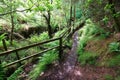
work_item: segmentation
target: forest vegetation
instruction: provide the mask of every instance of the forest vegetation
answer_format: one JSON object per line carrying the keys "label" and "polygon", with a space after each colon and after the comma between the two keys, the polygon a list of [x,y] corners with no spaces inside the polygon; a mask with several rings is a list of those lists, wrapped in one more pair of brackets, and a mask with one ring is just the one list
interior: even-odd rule
{"label": "forest vegetation", "polygon": [[[0,80],[120,80],[120,0],[0,0]],[[68,71],[69,66],[73,72]],[[69,63],[71,65],[68,65],[65,63]],[[62,72],[63,69],[63,73],[60,74],[59,72]],[[66,68],[64,71],[64,67]],[[74,68],[71,67],[74,66]],[[66,66],[67,65],[67,69]]]}

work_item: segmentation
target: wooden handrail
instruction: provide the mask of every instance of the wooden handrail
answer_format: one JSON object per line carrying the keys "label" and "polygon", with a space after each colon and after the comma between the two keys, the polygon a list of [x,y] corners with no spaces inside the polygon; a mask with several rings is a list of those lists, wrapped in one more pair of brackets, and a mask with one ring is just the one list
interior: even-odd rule
{"label": "wooden handrail", "polygon": [[5,68],[12,65],[20,62],[31,58],[36,56],[41,55],[46,52],[59,47],[60,46],[55,46],[57,47],[50,48],[38,53],[28,56],[23,58],[10,63],[2,67]]}
{"label": "wooden handrail", "polygon": [[23,47],[12,50],[7,51],[0,53],[0,56],[7,55],[13,52],[14,52],[26,49],[40,45],[44,44],[55,41],[61,39],[59,38],[54,38],[56,39],[52,39],[38,43],[33,44]]}
{"label": "wooden handrail", "polygon": [[[0,53],[0,56],[11,54],[12,52],[16,52],[18,58],[19,59],[15,61],[8,64],[2,67],[4,67],[5,68],[12,65],[18,63],[22,63],[20,62],[28,59],[29,59],[38,55],[43,55],[41,54],[51,50],[59,47],[59,58],[61,59],[62,58],[62,54],[60,53],[63,53],[63,49],[62,48],[64,47],[62,47],[65,40],[66,38],[67,40],[67,36],[68,38],[70,34],[74,33],[74,31],[78,29],[79,27],[78,27],[74,30],[72,30],[73,32],[70,31],[71,29],[71,27],[70,27],[64,32],[63,33],[60,37],[52,39],[37,43],[32,44],[24,47],[18,48],[14,50],[11,50]],[[46,44],[50,42],[57,41],[55,40],[59,40],[59,45],[55,47],[47,49],[44,50],[38,53],[25,57],[21,59],[20,58],[18,54],[18,51],[26,49],[40,45]],[[83,26],[84,24],[83,22],[80,26],[80,27]],[[68,34],[68,35],[65,34],[69,33]],[[63,40],[63,38],[64,38],[64,39]]]}

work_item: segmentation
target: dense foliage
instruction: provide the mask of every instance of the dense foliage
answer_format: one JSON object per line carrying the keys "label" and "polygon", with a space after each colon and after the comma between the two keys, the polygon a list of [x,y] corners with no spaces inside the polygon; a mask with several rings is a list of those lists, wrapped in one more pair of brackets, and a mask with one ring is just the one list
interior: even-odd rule
{"label": "dense foliage", "polygon": [[[68,28],[72,28],[68,32],[68,38],[67,36],[65,40],[63,38],[61,41],[66,41],[63,43],[63,54],[65,49],[68,52],[67,48],[71,49],[72,39],[72,32],[78,28],[78,32],[79,36],[78,37],[79,41],[77,49],[78,59],[80,65],[84,65],[84,66],[88,65],[101,66],[113,67],[120,66],[120,53],[119,55],[120,49],[120,20],[119,22],[120,16],[120,1],[118,0],[0,0],[0,52],[3,52],[8,50],[12,50],[40,42],[46,41],[50,39],[59,38]],[[2,62],[0,65],[0,80],[4,80],[5,76],[5,71],[2,66],[4,66],[9,63],[17,60],[16,54],[18,53],[20,57],[20,59],[29,56],[33,55],[46,49],[54,47],[59,45],[60,46],[60,40],[59,40],[52,42],[35,47],[23,50],[3,56],[0,56],[0,62]],[[32,80],[36,80],[39,76],[40,74],[46,70],[48,65],[54,64],[58,61],[59,57],[58,52],[58,48],[52,50],[45,53],[41,56],[37,56],[39,57],[39,61],[28,74],[28,79]],[[18,76],[24,71],[20,66],[10,77],[9,75],[8,80],[14,80],[18,79]],[[114,78],[110,75],[105,75],[105,79],[107,80],[111,80]],[[27,61],[23,61],[22,63],[26,63],[34,61],[34,58],[31,59]],[[89,51],[91,50],[86,50],[86,47],[92,49],[94,48],[97,50]],[[81,22],[85,22],[85,25],[81,27],[80,24]],[[119,80],[120,78],[118,75],[115,79],[115,80]],[[105,41],[105,45],[101,46]],[[37,62],[36,58],[34,62]],[[91,48],[91,44],[92,46],[93,48]],[[95,44],[93,43],[96,42]],[[100,43],[102,44],[97,44]]]}

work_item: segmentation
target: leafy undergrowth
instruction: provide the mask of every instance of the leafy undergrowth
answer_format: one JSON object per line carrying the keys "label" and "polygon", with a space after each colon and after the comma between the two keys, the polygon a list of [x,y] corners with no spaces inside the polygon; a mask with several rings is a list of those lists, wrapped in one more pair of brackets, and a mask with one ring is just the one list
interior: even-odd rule
{"label": "leafy undergrowth", "polygon": [[84,49],[86,50],[84,51],[96,53],[99,55],[97,60],[97,64],[100,66],[106,66],[110,67],[119,66],[120,64],[120,56],[119,52],[120,48],[119,50],[119,45],[118,44],[112,45],[110,44],[117,41],[116,38],[115,40],[113,35],[109,36],[111,37],[105,39],[99,40],[91,40],[93,41],[90,40],[87,44]]}
{"label": "leafy undergrowth", "polygon": [[9,80],[15,80],[19,78],[17,77],[21,74],[20,73],[24,72],[23,71],[22,67],[19,67],[11,76],[6,79]]}
{"label": "leafy undergrowth", "polygon": [[81,66],[87,66],[85,65],[96,67],[96,66],[99,67],[106,67],[106,68],[110,67],[114,67],[119,72],[116,72],[116,76],[110,75],[111,76],[107,75],[105,76],[105,80],[118,80],[119,78],[120,72],[119,74],[120,70],[119,68],[120,66],[120,53],[119,55],[120,49],[120,44],[119,39],[120,33],[114,34],[110,34],[110,33],[103,30],[104,29],[99,29],[99,27],[95,24],[93,24],[91,20],[88,20],[86,25],[80,30],[79,31],[79,35],[80,35],[79,39],[78,54],[79,55],[78,60],[79,61]]}
{"label": "leafy undergrowth", "polygon": [[[37,64],[33,64],[29,67],[31,67],[29,72],[25,73],[23,68],[25,67],[22,67],[14,72],[11,76],[6,79],[10,80],[14,80],[19,79],[25,78],[24,77],[32,80],[36,80],[36,79],[40,74],[46,70],[47,70],[47,66],[52,64],[53,63],[58,60],[58,49],[54,49],[45,53],[44,54],[43,56],[39,58],[39,62]],[[13,49],[22,47],[28,45],[35,43],[41,42],[46,40],[50,40],[49,39],[47,32],[43,32],[43,33],[39,35],[35,34],[37,35],[31,35],[31,37],[24,41],[14,41],[13,46],[8,47],[8,49],[12,50]],[[55,41],[47,44],[32,48],[20,51],[19,50],[20,55],[19,53],[20,58],[23,58],[27,56],[31,55],[35,53],[40,52],[45,48],[45,49],[54,47],[59,45],[59,41]],[[3,67],[5,64],[6,66],[6,64],[11,62],[17,60],[16,57],[16,55],[12,53],[13,54],[8,55],[10,56],[4,56],[0,58],[5,61],[2,62]],[[53,38],[56,38],[60,36],[66,29],[64,31],[64,29],[60,31],[58,31],[58,32],[54,34]],[[34,61],[33,57],[32,59],[26,61],[22,61],[26,64],[30,63],[33,59]],[[65,43],[69,45],[69,42],[65,42]]]}
{"label": "leafy undergrowth", "polygon": [[1,63],[0,66],[0,80],[5,80],[5,75],[4,68],[3,70]]}
{"label": "leafy undergrowth", "polygon": [[55,61],[58,60],[58,53],[55,52],[57,51],[51,51],[47,52],[47,53],[42,56],[44,57],[40,57],[40,61],[39,62],[35,67],[29,74],[29,80],[36,80],[37,78],[41,73],[42,72],[46,69],[46,67]]}

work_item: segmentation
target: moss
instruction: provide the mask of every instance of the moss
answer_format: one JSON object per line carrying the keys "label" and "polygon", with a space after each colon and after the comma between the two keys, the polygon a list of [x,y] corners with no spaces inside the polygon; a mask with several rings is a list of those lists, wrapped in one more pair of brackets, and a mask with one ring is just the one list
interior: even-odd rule
{"label": "moss", "polygon": [[89,64],[92,65],[96,65],[96,61],[98,57],[98,55],[94,53],[90,52],[85,52],[83,53],[79,56],[79,58],[80,64],[83,65]]}
{"label": "moss", "polygon": [[115,55],[117,56],[114,56],[110,58],[107,60],[106,61],[106,65],[110,67],[119,66],[120,66],[120,55]]}
{"label": "moss", "polygon": [[118,76],[114,79],[116,80],[120,80],[120,76]]}
{"label": "moss", "polygon": [[114,80],[113,76],[112,76],[108,74],[107,74],[104,76],[105,80]]}

